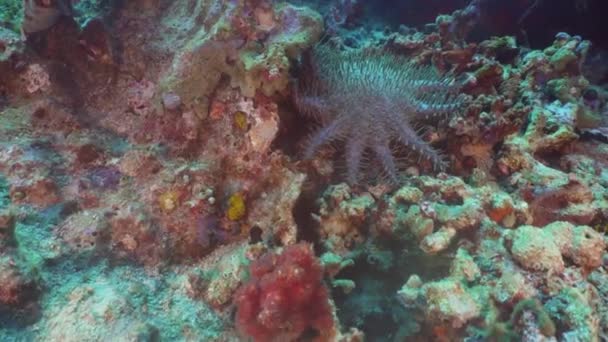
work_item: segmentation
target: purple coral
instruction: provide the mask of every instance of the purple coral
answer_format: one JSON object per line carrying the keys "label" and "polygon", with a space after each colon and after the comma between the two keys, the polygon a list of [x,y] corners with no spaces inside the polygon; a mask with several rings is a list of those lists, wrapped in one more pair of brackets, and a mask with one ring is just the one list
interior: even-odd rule
{"label": "purple coral", "polygon": [[229,233],[221,227],[220,220],[214,215],[206,215],[200,217],[197,221],[196,228],[197,226],[197,240],[203,248],[209,248],[217,243],[226,243],[229,239]]}
{"label": "purple coral", "polygon": [[95,168],[88,174],[88,178],[92,187],[98,189],[104,189],[114,190],[118,188],[122,175],[120,171],[116,167],[112,166],[104,166]]}
{"label": "purple coral", "polygon": [[335,0],[329,10],[329,14],[325,16],[325,24],[326,24],[328,33],[332,34],[336,34],[339,28],[345,25],[355,17],[362,10],[361,5],[358,0]]}
{"label": "purple coral", "polygon": [[419,156],[430,160],[436,169],[444,169],[447,165],[438,152],[422,139],[413,125],[440,116],[444,116],[462,107],[465,97],[459,94],[460,87],[451,77],[438,74],[432,66],[415,66],[405,58],[386,51],[339,51],[326,45],[319,45],[304,58],[303,71],[294,91],[294,101],[299,111],[318,120],[323,126],[311,135],[304,152],[304,158],[311,158],[322,146],[334,141],[344,141],[348,183],[355,184],[360,181],[363,165],[368,156],[375,158],[392,183],[398,183],[399,170],[391,146],[399,145],[416,152]]}

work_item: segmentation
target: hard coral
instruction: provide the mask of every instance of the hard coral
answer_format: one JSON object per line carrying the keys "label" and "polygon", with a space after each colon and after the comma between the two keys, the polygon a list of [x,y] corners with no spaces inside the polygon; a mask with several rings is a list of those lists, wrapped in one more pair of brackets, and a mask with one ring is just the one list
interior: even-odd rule
{"label": "hard coral", "polygon": [[464,103],[464,97],[459,94],[460,86],[450,77],[436,73],[432,67],[414,65],[404,58],[385,51],[364,51],[340,52],[326,45],[319,45],[309,55],[303,66],[304,71],[295,90],[295,103],[300,112],[319,120],[323,127],[312,135],[304,153],[306,158],[311,158],[321,146],[335,140],[345,141],[347,177],[350,184],[358,183],[363,162],[368,151],[372,153],[382,166],[384,172],[392,182],[398,183],[398,167],[390,147],[392,142],[396,142],[416,152],[422,157],[430,160],[435,168],[444,169],[446,164],[441,157],[419,134],[412,126],[415,121],[425,121],[440,115],[446,115],[460,108]]}
{"label": "hard coral", "polygon": [[237,306],[236,323],[237,327],[241,333],[250,337],[255,341],[288,341],[295,340],[304,333],[313,329],[317,332],[320,341],[330,340],[335,335],[333,317],[327,291],[322,282],[323,270],[310,245],[304,243],[300,243],[285,248],[280,255],[270,253],[266,254],[252,264],[250,268],[251,279],[238,290],[235,301]]}

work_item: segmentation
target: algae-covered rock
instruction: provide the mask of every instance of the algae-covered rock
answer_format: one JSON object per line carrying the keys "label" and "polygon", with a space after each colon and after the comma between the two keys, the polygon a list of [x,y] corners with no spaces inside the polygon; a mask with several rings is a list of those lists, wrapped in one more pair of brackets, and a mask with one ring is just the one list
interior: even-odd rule
{"label": "algae-covered rock", "polygon": [[[253,97],[257,90],[270,96],[275,92],[283,92],[288,84],[288,74],[290,66],[290,58],[294,58],[299,52],[315,43],[321,33],[322,22],[319,15],[305,7],[297,7],[287,4],[276,5],[273,9],[273,18],[277,27],[270,34],[264,33],[265,48],[261,49],[254,42],[261,34],[260,27],[243,21],[231,26],[235,20],[239,21],[242,16],[247,16],[247,10],[242,1],[232,2],[225,2],[219,5],[209,1],[197,0],[196,8],[204,18],[204,23],[176,54],[171,67],[160,83],[160,88],[178,94],[185,103],[202,102],[207,104],[222,76],[229,76],[231,85],[239,88],[244,96]],[[181,22],[180,11],[185,5],[181,2],[176,2],[169,10],[164,20],[164,25],[177,25],[194,29],[194,24],[188,21]]]}
{"label": "algae-covered rock", "polygon": [[462,326],[472,319],[476,318],[480,313],[480,308],[466,288],[457,281],[449,279],[439,281],[425,284],[422,288],[422,292],[426,302],[425,314],[430,321],[446,321],[453,327],[457,328]]}
{"label": "algae-covered rock", "polygon": [[23,1],[17,0],[6,0],[1,2],[0,3],[0,29],[5,28],[10,30],[14,32],[19,32],[21,23],[23,16],[23,7],[22,5]]}
{"label": "algae-covered rock", "polygon": [[368,193],[364,193],[357,196],[352,196],[350,187],[346,183],[342,183],[335,186],[329,187],[325,192],[323,197],[319,201],[320,207],[318,219],[319,223],[319,232],[325,241],[324,242],[329,250],[339,255],[346,255],[349,249],[354,248],[363,242],[364,238],[364,234],[362,230],[365,224],[367,215],[374,207],[375,201],[372,195]]}
{"label": "algae-covered rock", "polygon": [[413,204],[408,210],[404,217],[404,225],[409,228],[410,232],[419,240],[424,239],[434,231],[434,223],[432,219],[424,216],[419,206]]}
{"label": "algae-covered rock", "polygon": [[92,211],[83,211],[76,214],[72,215],[56,228],[56,233],[65,244],[65,249],[64,253],[80,253],[84,252],[101,253],[107,246],[106,244],[109,239],[109,224],[103,212]]}
{"label": "algae-covered rock", "polygon": [[450,275],[457,279],[461,279],[466,282],[473,282],[478,279],[481,274],[481,272],[470,253],[463,248],[459,248],[456,253],[456,255],[453,260],[450,269]]}
{"label": "algae-covered rock", "polygon": [[574,52],[567,49],[559,49],[550,57],[550,62],[556,71],[560,72],[565,70],[569,65],[577,60],[577,56]]}
{"label": "algae-covered rock", "polygon": [[0,305],[3,310],[12,309],[14,313],[30,306],[34,309],[36,305],[37,298],[39,294],[39,286],[38,281],[33,273],[19,268],[13,257],[5,254],[0,256]]}
{"label": "algae-covered rock", "polygon": [[595,268],[600,266],[603,262],[602,258],[606,248],[606,243],[603,235],[588,226],[576,226],[568,222],[558,221],[550,224],[542,228],[551,234],[553,239],[558,246],[563,256],[569,259],[579,266],[587,268]]}
{"label": "algae-covered rock", "polygon": [[512,303],[522,298],[529,298],[533,296],[536,291],[531,285],[526,282],[526,280],[522,274],[515,272],[504,272],[496,285],[492,290],[492,295],[494,299],[500,303]]}
{"label": "algae-covered rock", "polygon": [[598,327],[599,320],[593,310],[588,297],[578,289],[570,287],[566,287],[544,305],[550,317],[562,328],[562,338],[567,341],[593,341],[597,340],[599,325]]}
{"label": "algae-covered rock", "polygon": [[219,317],[204,304],[187,297],[184,289],[177,286],[179,278],[172,274],[165,274],[167,283],[134,269],[122,268],[111,270],[96,267],[88,269],[84,275],[77,274],[64,278],[62,283],[46,299],[46,305],[50,305],[39,328],[39,334],[46,339],[67,341],[116,339],[121,340],[137,340],[148,337],[153,340],[176,339],[183,338],[184,330],[191,339],[204,340],[217,340],[222,335],[223,325]]}
{"label": "algae-covered rock", "polygon": [[547,271],[555,273],[560,272],[564,269],[564,264],[559,247],[554,241],[551,233],[543,229],[531,226],[521,226],[513,232],[511,251],[513,258],[525,268],[534,271]]}

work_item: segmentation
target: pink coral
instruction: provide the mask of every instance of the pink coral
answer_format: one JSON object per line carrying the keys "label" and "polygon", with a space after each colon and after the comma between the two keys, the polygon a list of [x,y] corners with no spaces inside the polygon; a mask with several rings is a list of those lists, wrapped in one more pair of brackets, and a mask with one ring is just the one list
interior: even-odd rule
{"label": "pink coral", "polygon": [[238,290],[235,301],[237,306],[236,323],[238,330],[244,335],[251,337],[255,341],[282,341],[295,340],[304,332],[313,329],[317,331],[319,340],[330,340],[335,332],[332,311],[328,298],[328,292],[322,281],[323,269],[309,244],[300,243],[285,248],[281,254],[267,253],[250,265],[251,279]]}

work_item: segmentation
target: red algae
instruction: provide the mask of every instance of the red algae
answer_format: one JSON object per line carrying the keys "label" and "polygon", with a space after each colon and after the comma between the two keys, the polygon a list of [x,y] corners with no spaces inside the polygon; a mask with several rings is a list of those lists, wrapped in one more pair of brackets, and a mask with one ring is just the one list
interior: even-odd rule
{"label": "red algae", "polygon": [[250,265],[251,279],[237,291],[235,302],[237,306],[236,324],[238,329],[242,334],[250,337],[257,341],[285,341],[297,339],[303,333],[309,329],[315,329],[318,341],[327,341],[335,335],[332,311],[328,297],[328,292],[322,282],[323,268],[315,256],[311,246],[305,243],[300,243],[285,248],[281,254],[267,253]]}

